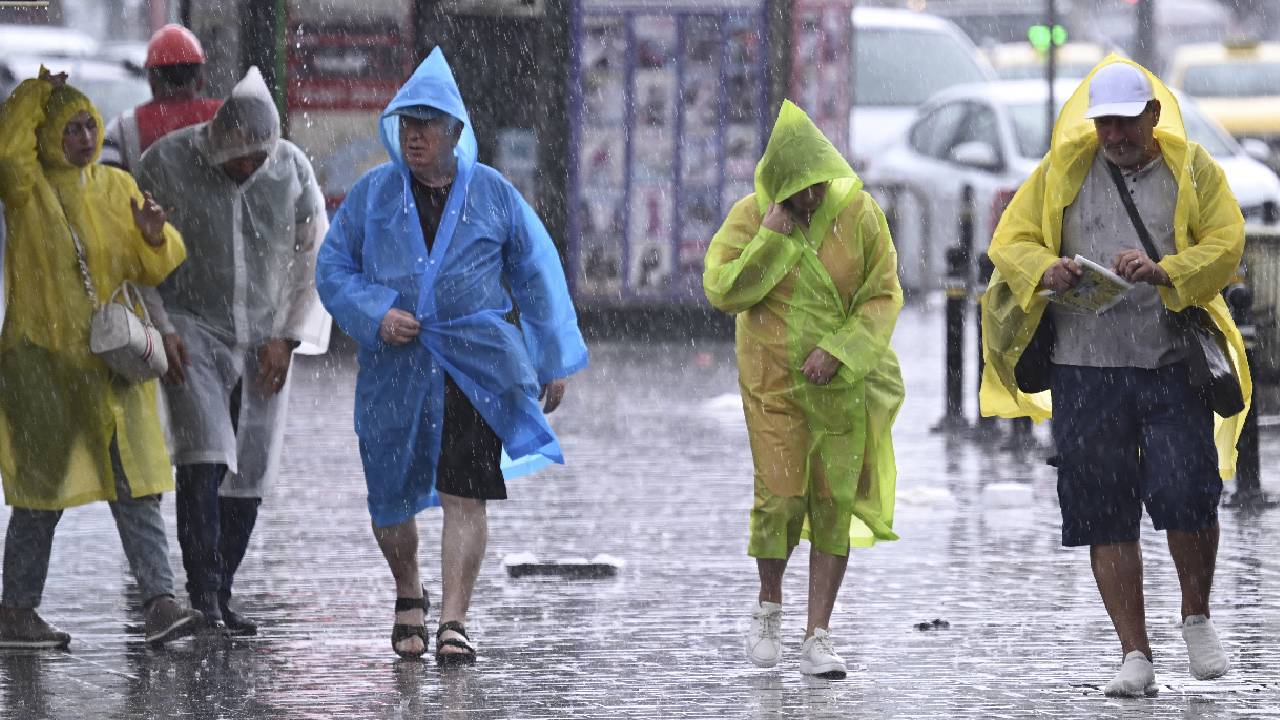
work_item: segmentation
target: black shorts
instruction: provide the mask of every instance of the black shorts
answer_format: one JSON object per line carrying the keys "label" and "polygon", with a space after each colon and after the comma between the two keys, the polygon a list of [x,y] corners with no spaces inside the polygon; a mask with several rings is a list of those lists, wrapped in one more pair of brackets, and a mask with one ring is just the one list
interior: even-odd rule
{"label": "black shorts", "polygon": [[1222,485],[1218,470],[1213,413],[1189,385],[1185,365],[1180,363],[1155,369],[1052,366],[1053,419],[1052,432],[1059,455],[1058,492],[1063,521],[1063,546],[1079,546],[1127,542],[1139,539],[1142,509],[1144,504],[1156,530],[1200,531],[1215,524]]}
{"label": "black shorts", "polygon": [[500,465],[502,442],[450,377],[446,373],[444,412],[440,457],[437,465],[436,488],[438,492],[465,498],[487,500],[507,499],[506,488]]}

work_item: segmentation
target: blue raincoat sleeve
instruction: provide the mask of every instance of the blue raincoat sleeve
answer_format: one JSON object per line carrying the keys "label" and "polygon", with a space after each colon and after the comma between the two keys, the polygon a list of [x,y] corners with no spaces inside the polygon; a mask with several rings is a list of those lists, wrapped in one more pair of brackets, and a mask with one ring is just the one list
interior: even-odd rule
{"label": "blue raincoat sleeve", "polygon": [[504,258],[504,269],[519,311],[525,344],[540,385],[571,375],[588,366],[588,354],[579,330],[575,311],[570,298],[558,252],[544,226],[534,211],[513,187],[508,186],[511,226]]}
{"label": "blue raincoat sleeve", "polygon": [[317,257],[317,290],[324,304],[341,329],[367,349],[376,349],[382,345],[379,330],[382,318],[393,306],[398,296],[395,290],[369,281],[363,272],[364,219],[360,217],[365,207],[365,194],[368,184],[362,183],[356,186],[336,214]]}

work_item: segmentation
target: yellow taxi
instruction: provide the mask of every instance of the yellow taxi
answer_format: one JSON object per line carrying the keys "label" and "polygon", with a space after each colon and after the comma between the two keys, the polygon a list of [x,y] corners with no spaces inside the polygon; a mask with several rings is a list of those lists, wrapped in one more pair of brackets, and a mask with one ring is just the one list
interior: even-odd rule
{"label": "yellow taxi", "polygon": [[1184,44],[1174,52],[1164,78],[1168,83],[1195,98],[1204,113],[1214,119],[1241,141],[1248,153],[1260,159],[1267,154],[1257,141],[1265,142],[1270,151],[1268,161],[1274,168],[1280,155],[1280,43],[1272,42]]}

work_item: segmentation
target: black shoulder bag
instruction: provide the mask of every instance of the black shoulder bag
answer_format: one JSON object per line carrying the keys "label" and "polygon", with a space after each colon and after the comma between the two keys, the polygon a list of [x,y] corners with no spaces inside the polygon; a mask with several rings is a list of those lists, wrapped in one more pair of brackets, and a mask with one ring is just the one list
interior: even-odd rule
{"label": "black shoulder bag", "polygon": [[[1178,337],[1182,338],[1189,382],[1216,414],[1224,418],[1233,416],[1244,410],[1245,404],[1240,384],[1234,373],[1226,351],[1226,339],[1206,311],[1200,306],[1192,306],[1177,312],[1165,310]],[[1108,161],[1107,166],[1131,221],[1149,257],[1158,262],[1161,258],[1126,186],[1119,167]]]}

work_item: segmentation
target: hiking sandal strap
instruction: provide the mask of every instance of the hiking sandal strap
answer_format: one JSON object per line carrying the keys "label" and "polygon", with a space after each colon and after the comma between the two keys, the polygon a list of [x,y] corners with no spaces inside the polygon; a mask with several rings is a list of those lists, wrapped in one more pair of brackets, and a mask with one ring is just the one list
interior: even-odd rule
{"label": "hiking sandal strap", "polygon": [[395,612],[403,612],[418,609],[426,610],[429,606],[429,602],[425,596],[418,598],[397,598],[395,602]]}
{"label": "hiking sandal strap", "polygon": [[437,640],[443,632],[452,631],[460,635],[465,639],[469,640],[464,624],[457,621],[449,621],[440,624],[436,632]]}
{"label": "hiking sandal strap", "polygon": [[424,645],[427,641],[426,634],[426,629],[424,625],[394,624],[392,632],[392,641],[393,645],[407,639],[415,637],[423,641]]}
{"label": "hiking sandal strap", "polygon": [[424,613],[430,609],[431,604],[425,585],[422,589],[422,596],[419,598],[406,598],[398,597],[395,602],[395,612],[403,612],[418,609],[422,609]]}
{"label": "hiking sandal strap", "polygon": [[[447,646],[454,647],[474,653],[474,649],[469,642],[469,637],[466,632],[465,627],[462,623],[455,621],[450,621],[440,624],[436,632],[437,646]],[[461,636],[461,640],[454,638],[442,639],[441,637],[444,633],[452,631]]]}

